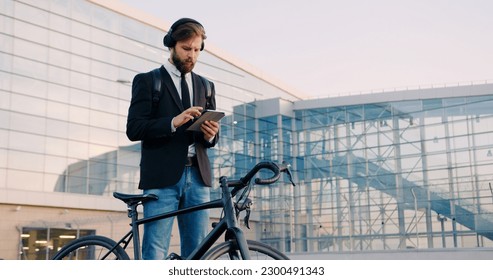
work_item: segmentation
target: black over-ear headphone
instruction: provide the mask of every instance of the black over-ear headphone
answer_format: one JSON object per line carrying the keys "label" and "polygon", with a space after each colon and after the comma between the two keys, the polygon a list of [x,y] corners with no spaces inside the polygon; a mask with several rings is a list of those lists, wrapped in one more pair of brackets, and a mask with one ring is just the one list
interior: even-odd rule
{"label": "black over-ear headphone", "polygon": [[[177,42],[172,38],[172,34],[179,26],[184,24],[187,23],[194,23],[199,25],[203,27],[199,22],[193,19],[189,18],[182,18],[173,23],[166,35],[164,36],[163,41],[164,46],[171,48],[175,46]],[[201,50],[200,48],[201,52],[204,48],[204,41],[202,41]]]}

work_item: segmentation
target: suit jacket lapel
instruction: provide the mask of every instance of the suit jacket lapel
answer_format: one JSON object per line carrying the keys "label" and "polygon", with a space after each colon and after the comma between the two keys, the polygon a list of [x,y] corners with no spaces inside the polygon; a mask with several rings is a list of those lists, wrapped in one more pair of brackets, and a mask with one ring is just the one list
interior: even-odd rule
{"label": "suit jacket lapel", "polygon": [[174,102],[180,109],[182,111],[184,111],[184,108],[182,104],[181,99],[175,86],[172,80],[170,75],[164,67],[163,66],[161,71],[164,82],[164,83]]}

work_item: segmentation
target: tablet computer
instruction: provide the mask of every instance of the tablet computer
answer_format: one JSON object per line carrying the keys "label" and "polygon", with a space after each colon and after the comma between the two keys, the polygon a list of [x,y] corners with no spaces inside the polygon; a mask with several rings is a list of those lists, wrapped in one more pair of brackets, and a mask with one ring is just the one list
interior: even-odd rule
{"label": "tablet computer", "polygon": [[205,110],[198,119],[194,120],[193,124],[188,128],[187,127],[187,131],[200,131],[202,130],[200,128],[203,122],[208,120],[211,121],[215,121],[217,122],[222,119],[225,115],[225,113],[223,112],[212,110]]}

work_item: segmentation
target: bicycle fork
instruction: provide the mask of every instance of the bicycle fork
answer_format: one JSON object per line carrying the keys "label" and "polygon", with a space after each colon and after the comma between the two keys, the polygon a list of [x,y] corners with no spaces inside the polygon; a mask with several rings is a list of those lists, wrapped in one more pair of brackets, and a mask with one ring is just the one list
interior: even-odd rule
{"label": "bicycle fork", "polygon": [[[227,227],[226,238],[228,240],[233,240],[236,242],[241,255],[242,259],[246,260],[250,260],[249,248],[243,231],[239,228],[236,216],[236,209],[234,208],[233,199],[227,183],[227,179],[224,175],[220,178],[220,182],[222,190],[222,197],[224,208]],[[230,257],[237,260],[239,256],[231,255]]]}

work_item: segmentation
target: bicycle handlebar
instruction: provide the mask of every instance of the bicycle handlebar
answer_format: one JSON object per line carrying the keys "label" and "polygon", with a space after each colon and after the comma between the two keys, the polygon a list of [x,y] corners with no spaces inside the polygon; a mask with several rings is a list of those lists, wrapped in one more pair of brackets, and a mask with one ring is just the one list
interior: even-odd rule
{"label": "bicycle handlebar", "polygon": [[281,172],[287,173],[291,182],[294,187],[295,183],[293,182],[291,173],[289,169],[291,164],[284,162],[281,164],[277,164],[273,162],[260,162],[253,167],[246,175],[238,180],[228,181],[227,184],[230,187],[235,187],[232,192],[233,196],[242,188],[245,187],[258,172],[263,169],[267,169],[275,173],[269,178],[255,178],[254,183],[261,185],[266,185],[274,183],[279,180]]}
{"label": "bicycle handlebar", "polygon": [[251,169],[245,176],[240,179],[243,183],[247,184],[253,177],[256,174],[262,169],[267,169],[271,170],[274,174],[271,178],[255,178],[255,184],[264,185],[271,184],[277,181],[280,177],[280,172],[279,168],[275,163],[271,162],[260,162]]}

